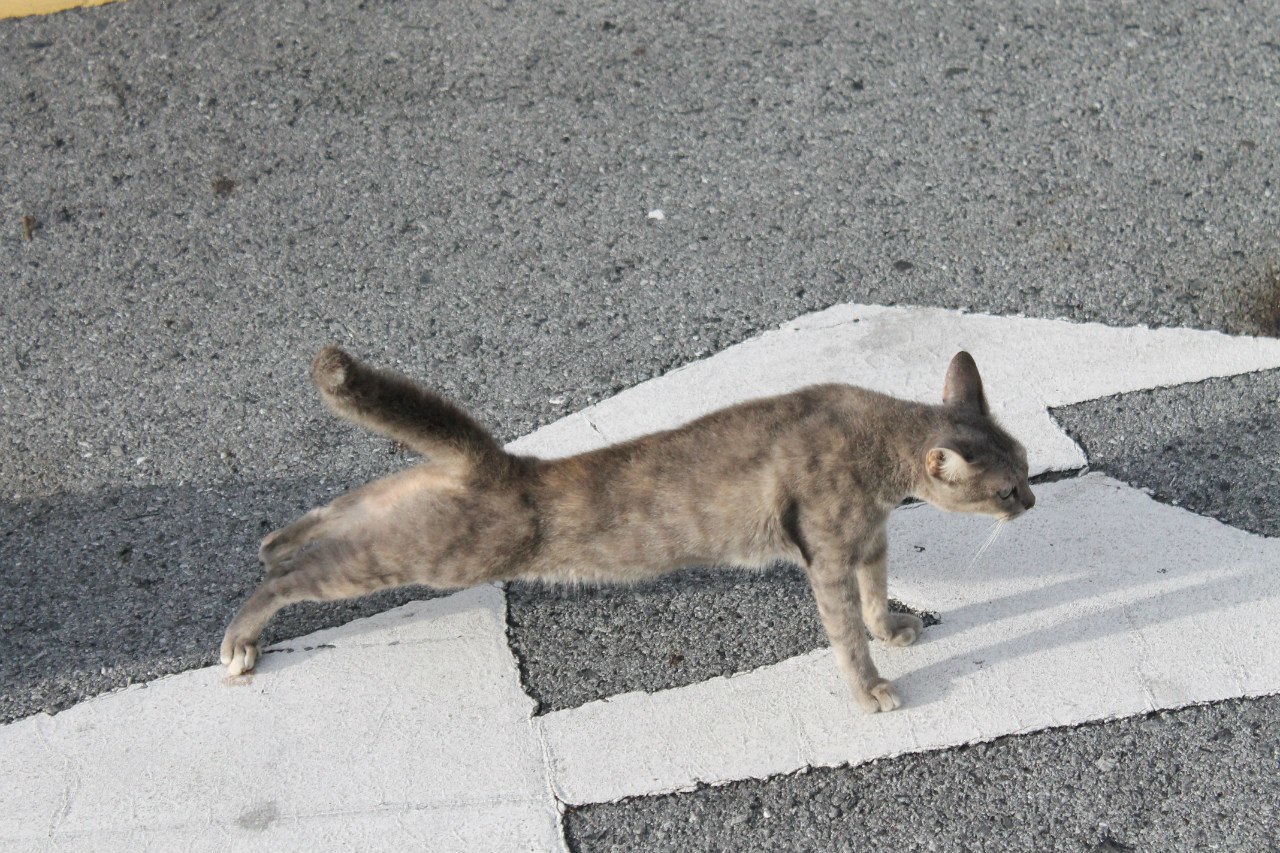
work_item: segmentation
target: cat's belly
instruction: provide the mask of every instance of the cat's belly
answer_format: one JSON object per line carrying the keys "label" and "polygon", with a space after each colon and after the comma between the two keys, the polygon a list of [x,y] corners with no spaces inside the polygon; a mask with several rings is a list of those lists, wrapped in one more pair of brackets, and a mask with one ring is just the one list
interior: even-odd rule
{"label": "cat's belly", "polygon": [[762,568],[780,560],[802,561],[801,555],[792,545],[763,538],[742,537],[727,541],[690,543],[641,531],[631,535],[598,536],[571,542],[562,540],[547,547],[531,565],[524,577],[576,583],[622,583],[643,581],[685,568],[701,566],[731,566],[743,568]]}

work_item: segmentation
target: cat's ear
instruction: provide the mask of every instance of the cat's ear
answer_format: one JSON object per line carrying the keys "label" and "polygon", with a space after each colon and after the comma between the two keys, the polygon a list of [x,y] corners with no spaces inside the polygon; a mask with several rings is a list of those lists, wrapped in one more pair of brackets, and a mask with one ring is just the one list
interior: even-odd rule
{"label": "cat's ear", "polygon": [[968,352],[960,351],[955,355],[950,363],[944,384],[943,401],[947,406],[971,409],[983,415],[989,414],[987,403],[983,392],[982,381],[975,362]]}
{"label": "cat's ear", "polygon": [[971,470],[971,464],[958,452],[949,448],[941,447],[934,447],[927,452],[925,461],[928,473],[933,477],[951,483],[956,483],[968,478]]}

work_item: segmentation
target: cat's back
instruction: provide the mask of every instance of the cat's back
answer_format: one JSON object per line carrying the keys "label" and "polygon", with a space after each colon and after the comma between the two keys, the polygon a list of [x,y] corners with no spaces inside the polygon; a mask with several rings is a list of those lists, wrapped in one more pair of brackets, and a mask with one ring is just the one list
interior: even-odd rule
{"label": "cat's back", "polygon": [[784,394],[750,400],[706,414],[679,427],[650,434],[568,458],[542,462],[537,479],[553,495],[574,494],[586,501],[602,500],[606,494],[626,489],[641,491],[655,483],[698,480],[711,483],[740,483],[746,478],[775,474],[777,460],[834,444],[847,443],[850,435],[863,436],[891,428],[894,422],[910,415],[913,404],[856,386],[832,383],[809,386]]}
{"label": "cat's back", "polygon": [[[832,384],[807,387],[787,394],[753,400],[713,412],[684,425],[572,457],[541,462],[536,476],[536,501],[543,519],[545,561],[616,567],[609,576],[633,578],[674,566],[716,562],[758,565],[780,556],[793,556],[783,531],[785,514],[802,492],[816,494],[815,484],[826,483],[836,467],[848,474],[858,463],[854,457],[876,453],[867,442],[856,436],[874,431],[865,425],[869,411],[883,409],[890,398],[850,386]],[[841,483],[868,479],[845,476]]]}

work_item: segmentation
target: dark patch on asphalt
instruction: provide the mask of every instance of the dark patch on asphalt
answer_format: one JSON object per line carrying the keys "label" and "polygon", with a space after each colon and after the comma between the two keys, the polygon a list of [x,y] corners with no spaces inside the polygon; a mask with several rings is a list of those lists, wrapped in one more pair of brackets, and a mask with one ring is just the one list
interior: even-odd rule
{"label": "dark patch on asphalt", "polygon": [[[779,564],[763,572],[734,569],[701,568],[682,571],[654,581],[627,586],[555,587],[514,583],[508,589],[508,635],[520,665],[525,689],[539,704],[539,714],[574,707],[597,699],[634,690],[651,691],[678,687],[775,663],[828,645],[807,579],[797,566]],[[913,610],[928,625],[939,624],[938,614]],[[894,601],[894,610],[909,610]]]}
{"label": "dark patch on asphalt", "polygon": [[1126,719],[1020,735],[951,750],[907,755],[850,768],[825,768],[762,780],[741,781],[680,794],[639,798],[569,809],[564,816],[569,848],[577,853],[752,850],[793,851],[928,850],[941,851],[1053,851],[1274,850],[1280,791],[1276,746],[1280,741],[1280,695],[1253,700],[1237,700]]}
{"label": "dark patch on asphalt", "polygon": [[1052,410],[1054,416],[1084,449],[1091,468],[1148,491],[1158,500],[1180,506],[1239,528],[1270,537],[1280,537],[1280,515],[1275,508],[1275,484],[1280,478],[1280,369],[1172,387],[1125,394]]}
{"label": "dark patch on asphalt", "polygon": [[220,175],[211,180],[211,188],[214,194],[221,198],[229,198],[238,186],[238,182],[224,175]]}
{"label": "dark patch on asphalt", "polygon": [[1246,281],[1243,303],[1246,309],[1246,323],[1254,326],[1255,334],[1273,337],[1280,337],[1280,264],[1268,263],[1256,274]]}

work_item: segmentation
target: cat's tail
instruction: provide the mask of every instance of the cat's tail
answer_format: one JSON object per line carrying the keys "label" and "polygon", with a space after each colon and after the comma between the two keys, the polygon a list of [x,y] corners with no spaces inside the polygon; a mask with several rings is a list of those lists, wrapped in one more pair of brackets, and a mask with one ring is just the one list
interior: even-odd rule
{"label": "cat's tail", "polygon": [[405,444],[433,460],[468,465],[493,460],[506,455],[499,443],[465,411],[445,398],[401,375],[364,364],[336,346],[330,345],[322,349],[311,362],[311,376],[327,406],[343,418]]}

